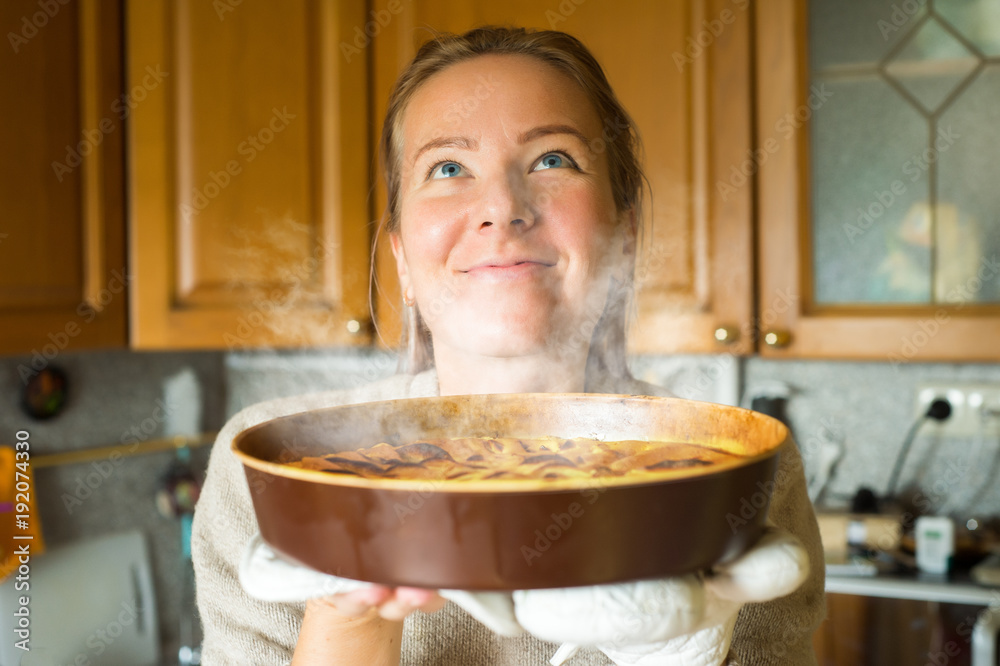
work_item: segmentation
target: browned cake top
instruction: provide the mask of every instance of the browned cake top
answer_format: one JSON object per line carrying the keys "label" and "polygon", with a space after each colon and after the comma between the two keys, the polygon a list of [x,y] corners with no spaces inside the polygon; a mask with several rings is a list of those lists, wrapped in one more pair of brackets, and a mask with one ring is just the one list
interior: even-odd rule
{"label": "browned cake top", "polygon": [[472,481],[492,479],[580,479],[658,474],[668,470],[706,466],[725,461],[736,460],[739,456],[695,445],[665,442],[627,441],[606,442],[589,439],[538,438],[534,439],[500,438],[455,438],[451,439],[430,439],[399,446],[380,443],[369,448],[304,458],[290,464],[295,467],[369,478]]}

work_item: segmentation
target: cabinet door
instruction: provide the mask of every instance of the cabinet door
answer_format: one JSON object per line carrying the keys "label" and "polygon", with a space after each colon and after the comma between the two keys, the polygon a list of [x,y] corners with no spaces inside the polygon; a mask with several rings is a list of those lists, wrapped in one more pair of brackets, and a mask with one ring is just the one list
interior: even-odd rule
{"label": "cabinet door", "polygon": [[132,302],[132,345],[137,348],[227,348],[368,343],[369,205],[370,161],[366,59],[345,57],[339,46],[353,39],[353,27],[363,24],[364,3],[324,1],[262,2],[171,0],[136,0],[127,4],[127,105],[129,109],[130,239],[136,279]]}
{"label": "cabinet door", "polygon": [[973,626],[982,609],[972,606],[916,600],[869,597],[832,593],[826,593],[827,617],[814,636],[814,647],[819,666],[881,666],[885,664],[923,666],[936,663],[951,666],[968,666],[973,663],[970,642]]}
{"label": "cabinet door", "polygon": [[[645,151],[645,168],[653,198],[646,201],[643,248],[637,270],[637,321],[630,335],[631,352],[751,352],[753,344],[752,293],[751,187],[746,176],[729,181],[749,153],[751,135],[749,80],[749,3],[744,0],[692,0],[658,3],[640,1],[535,3],[527,0],[492,2],[446,2],[377,0],[372,18],[387,18],[375,40],[375,113],[378,124],[384,116],[387,98],[395,78],[432,30],[462,32],[482,24],[503,24],[565,31],[581,39],[601,62],[614,89],[638,125]],[[381,242],[377,261],[382,293],[379,300],[379,321],[388,340],[396,340],[399,298],[391,255]],[[727,327],[729,348],[716,340],[716,329]],[[379,210],[384,209],[385,194],[380,189]]]}
{"label": "cabinet door", "polygon": [[846,4],[821,0],[778,0],[756,4],[758,145],[766,147],[759,165],[760,274],[760,316],[770,327],[761,353],[773,357],[886,359],[894,365],[911,360],[1000,360],[1000,193],[995,186],[995,155],[1000,146],[996,109],[1000,108],[1000,12],[992,1],[905,3],[882,0]]}
{"label": "cabinet door", "polygon": [[121,13],[117,3],[90,0],[42,5],[31,0],[0,2],[0,24],[7,28],[0,68],[0,199],[4,206],[0,240],[0,353],[31,353],[36,371],[65,349],[126,346],[126,293],[129,275],[125,265],[122,162],[123,128],[114,104],[120,94]]}

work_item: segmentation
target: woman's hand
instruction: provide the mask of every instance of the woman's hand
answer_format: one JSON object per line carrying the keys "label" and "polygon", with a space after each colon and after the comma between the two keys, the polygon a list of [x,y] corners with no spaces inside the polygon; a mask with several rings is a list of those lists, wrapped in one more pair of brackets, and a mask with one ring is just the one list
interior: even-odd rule
{"label": "woman's hand", "polygon": [[444,606],[445,600],[436,591],[410,587],[391,587],[328,575],[289,562],[280,557],[256,534],[250,540],[240,564],[239,577],[242,586],[252,597],[265,601],[286,603],[307,600],[307,608],[330,619],[362,617],[374,607],[379,611],[372,616],[395,621],[401,620],[415,610],[433,613]]}
{"label": "woman's hand", "polygon": [[292,662],[293,666],[352,666],[356,664],[370,664],[376,666],[395,666],[399,664],[403,625],[402,619],[416,610],[432,613],[444,606],[445,601],[436,591],[406,587],[392,588],[379,585],[371,585],[353,591],[312,598],[306,602],[306,610]]}
{"label": "woman's hand", "polygon": [[375,608],[379,616],[386,620],[401,621],[411,613],[417,610],[427,613],[432,613],[441,609],[447,601],[435,591],[409,587],[399,587],[393,588],[380,585],[373,585],[354,591],[316,598],[308,601],[307,606],[311,606],[320,612],[332,610],[347,618],[356,618],[368,613]]}

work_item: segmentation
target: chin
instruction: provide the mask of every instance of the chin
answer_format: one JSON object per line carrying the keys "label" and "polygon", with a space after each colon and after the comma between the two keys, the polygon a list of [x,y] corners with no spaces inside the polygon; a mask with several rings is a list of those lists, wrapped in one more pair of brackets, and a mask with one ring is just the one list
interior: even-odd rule
{"label": "chin", "polygon": [[544,352],[548,346],[545,338],[519,331],[511,332],[508,327],[496,327],[502,330],[490,330],[494,327],[476,327],[476,331],[468,330],[464,336],[458,331],[459,335],[449,336],[451,346],[461,349],[471,354],[501,358],[511,358],[536,355]]}
{"label": "chin", "polygon": [[444,318],[432,325],[432,338],[445,342],[449,346],[471,354],[501,358],[511,358],[543,355],[552,358],[569,360],[588,353],[590,342],[589,335],[585,337],[581,334],[572,335],[548,316],[531,318],[513,313],[503,316],[477,314]]}

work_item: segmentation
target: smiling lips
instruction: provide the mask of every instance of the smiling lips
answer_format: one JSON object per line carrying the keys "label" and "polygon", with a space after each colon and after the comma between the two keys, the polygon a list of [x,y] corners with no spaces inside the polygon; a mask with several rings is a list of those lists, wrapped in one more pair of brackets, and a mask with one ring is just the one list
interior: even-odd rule
{"label": "smiling lips", "polygon": [[533,276],[547,268],[554,266],[554,263],[537,260],[490,260],[460,272],[473,277],[500,280],[511,280]]}

